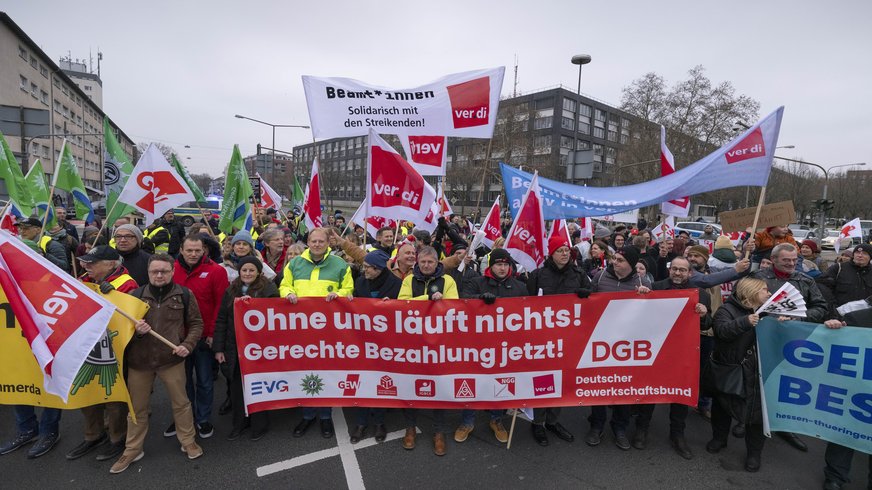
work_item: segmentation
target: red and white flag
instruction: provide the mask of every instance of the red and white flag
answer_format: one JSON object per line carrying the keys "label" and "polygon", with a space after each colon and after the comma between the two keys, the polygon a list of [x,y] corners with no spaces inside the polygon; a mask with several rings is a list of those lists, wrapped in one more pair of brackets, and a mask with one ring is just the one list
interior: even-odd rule
{"label": "red and white flag", "polygon": [[423,220],[415,223],[415,230],[423,230],[433,234],[438,224],[439,212],[439,204],[434,200],[427,214]]}
{"label": "red and white flag", "polygon": [[58,396],[66,402],[75,377],[91,351],[104,334],[115,307],[96,293],[44,258],[34,252],[22,242],[4,231],[0,231],[0,285],[8,299],[9,305],[44,375],[44,387],[47,392]]}
{"label": "red and white flag", "polygon": [[363,227],[371,236],[375,237],[377,233],[381,228],[386,227],[397,228],[397,221],[376,216],[371,216],[365,217],[365,207],[363,202],[361,204],[352,216],[351,219],[351,223]]}
{"label": "red and white flag", "polygon": [[185,181],[167,160],[154,144],[150,144],[139,160],[118,197],[118,201],[128,204],[144,215],[146,227],[166,213],[166,212],[187,202],[194,201],[195,197]]}
{"label": "red and white flag", "polygon": [[303,208],[305,223],[308,230],[322,227],[323,221],[322,217],[320,191],[319,164],[317,156],[313,162],[310,181],[307,186],[304,198]]}
{"label": "red and white flag", "polygon": [[561,219],[552,221],[552,225],[549,233],[547,239],[548,242],[552,237],[561,235],[567,239],[568,243],[572,243],[571,237],[568,230],[565,219]]}
{"label": "red and white flag", "polygon": [[548,253],[545,237],[545,225],[543,215],[542,200],[538,183],[538,172],[535,172],[505,242],[505,247],[515,261],[529,271],[536,269],[543,263]]}
{"label": "red and white flag", "polygon": [[656,226],[653,230],[654,240],[657,242],[661,242],[670,239],[674,239],[675,235],[674,225],[675,227],[674,216],[666,216],[661,223]]}
{"label": "red and white flag", "polygon": [[16,221],[16,217],[12,212],[12,205],[8,205],[10,206],[6,206],[2,216],[0,216],[0,229],[4,230],[13,235],[14,236],[18,236],[18,231],[15,225]]}
{"label": "red and white flag", "polygon": [[444,176],[446,171],[447,141],[447,137],[443,136],[424,136],[398,135],[409,162],[422,176]]}
{"label": "red and white flag", "polygon": [[[663,214],[680,217],[686,217],[689,215],[690,203],[689,197],[685,197],[666,201],[661,203],[661,211]],[[674,173],[675,169],[674,156],[666,145],[666,132],[665,127],[661,125],[661,177]]]}
{"label": "red and white flag", "polygon": [[439,208],[439,214],[443,217],[448,218],[454,213],[452,208],[447,198],[444,193],[443,187],[441,181],[437,186],[437,201]]}
{"label": "red and white flag", "polygon": [[859,218],[856,218],[845,224],[841,229],[839,235],[835,241],[834,247],[837,255],[839,251],[842,240],[857,238],[862,239],[862,228]]}
{"label": "red and white flag", "polygon": [[271,188],[259,173],[255,173],[260,182],[260,206],[267,209],[272,208],[278,210],[281,208],[283,200],[281,196],[272,188]]}
{"label": "red and white flag", "polygon": [[593,224],[592,219],[587,217],[583,217],[578,219],[578,223],[580,230],[580,240],[589,239],[593,239],[594,235]]}
{"label": "red and white flag", "polygon": [[386,142],[374,131],[370,129],[367,174],[367,188],[366,193],[367,215],[380,216],[391,219],[419,223],[424,221],[437,197],[436,192],[430,184]]}
{"label": "red and white flag", "polygon": [[482,235],[480,239],[481,243],[485,245],[489,248],[493,248],[494,241],[502,236],[501,219],[500,197],[498,196],[491,207],[482,224],[479,231]]}

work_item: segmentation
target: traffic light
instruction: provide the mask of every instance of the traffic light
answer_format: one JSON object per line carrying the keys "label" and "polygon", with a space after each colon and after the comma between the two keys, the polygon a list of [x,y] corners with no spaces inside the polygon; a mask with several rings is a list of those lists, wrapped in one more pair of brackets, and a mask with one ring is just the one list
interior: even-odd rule
{"label": "traffic light", "polygon": [[831,210],[834,208],[834,200],[830,199],[825,199],[821,200],[821,208],[826,211]]}

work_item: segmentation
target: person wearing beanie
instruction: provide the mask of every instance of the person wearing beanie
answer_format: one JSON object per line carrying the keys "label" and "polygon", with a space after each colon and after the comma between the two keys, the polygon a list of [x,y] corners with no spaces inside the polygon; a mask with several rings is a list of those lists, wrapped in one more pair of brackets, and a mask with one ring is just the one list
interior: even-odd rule
{"label": "person wearing beanie", "polygon": [[759,263],[763,256],[771,252],[774,247],[782,243],[788,243],[799,249],[799,245],[796,242],[787,224],[786,225],[771,226],[760,232],[758,232],[754,235],[753,246],[752,262]]}
{"label": "person wearing beanie", "polygon": [[[387,264],[390,257],[384,250],[375,250],[366,254],[363,261],[362,275],[355,280],[353,296],[361,298],[382,299],[397,299],[403,281],[396,276],[388,269]],[[386,408],[357,407],[355,411],[356,426],[350,432],[350,442],[355,445],[364,438],[371,419],[375,427],[374,434],[376,442],[383,442],[387,436],[387,430],[385,424]]]}
{"label": "person wearing beanie", "polygon": [[116,226],[113,236],[115,247],[121,257],[124,266],[130,275],[139,284],[148,284],[148,261],[151,255],[143,250],[142,251],[143,234],[136,225],[128,224]]}
{"label": "person wearing beanie", "polygon": [[[261,259],[260,253],[256,251],[254,244],[254,240],[249,232],[245,230],[240,230],[230,239],[231,247],[231,252],[223,257],[225,258],[223,265],[226,271],[229,281],[235,280],[238,275],[238,263],[241,258],[247,256],[252,256]],[[272,269],[269,265],[264,264],[263,269],[263,273],[266,278],[272,280],[276,277],[276,271]]]}
{"label": "person wearing beanie", "polygon": [[[805,271],[813,270],[822,271],[823,264],[823,260],[820,254],[820,249],[818,245],[814,240],[806,239],[801,242],[800,247],[800,254],[804,261],[811,263],[804,267]],[[811,268],[811,264],[814,264],[815,267]]]}
{"label": "person wearing beanie", "polygon": [[[591,283],[587,275],[577,264],[573,256],[573,250],[566,236],[557,235],[549,239],[548,248],[549,255],[541,267],[531,272],[527,280],[527,294],[532,296],[541,295],[575,294],[580,298],[587,298],[591,292]],[[546,430],[551,432],[561,439],[571,443],[575,437],[563,426],[558,421],[560,407],[535,408],[533,422],[531,426],[533,438],[540,446],[547,446],[549,442]]]}
{"label": "person wearing beanie", "polygon": [[[593,291],[598,292],[636,291],[640,294],[646,294],[651,291],[652,284],[648,279],[640,277],[636,271],[636,264],[639,260],[640,255],[638,249],[631,244],[616,251],[611,262],[608,267],[595,274],[591,282]],[[614,435],[616,446],[622,450],[629,450],[631,446],[627,434],[627,430],[630,419],[630,405],[613,405],[611,424]],[[585,437],[585,443],[590,446],[596,446],[601,443],[604,429],[608,414],[606,406],[593,406],[589,418],[590,428]]]}
{"label": "person wearing beanie", "polygon": [[234,303],[237,298],[245,297],[260,298],[278,298],[278,287],[263,275],[263,263],[254,256],[246,256],[239,259],[239,275],[229,286],[223,294],[216,319],[212,348],[215,360],[219,363],[228,380],[230,395],[228,406],[232,414],[232,428],[227,440],[237,440],[246,428],[251,427],[251,440],[256,441],[263,437],[268,429],[269,420],[268,411],[253,413],[246,417],[241,372],[238,359],[238,349],[235,330]]}
{"label": "person wearing beanie", "polygon": [[[509,298],[527,296],[527,290],[526,285],[514,277],[514,261],[507,250],[500,248],[493,250],[489,255],[484,274],[472,280],[467,287],[462,290],[461,298],[480,299],[487,305],[492,305],[500,298]],[[455,432],[454,438],[456,442],[461,443],[465,442],[475,426],[476,410],[464,409],[462,413],[462,420]],[[508,434],[502,422],[504,410],[487,410],[490,417],[489,426],[498,442],[505,444],[508,440]]]}
{"label": "person wearing beanie", "polygon": [[715,272],[719,272],[726,269],[733,268],[738,259],[736,257],[732,243],[728,236],[720,236],[716,241],[714,248],[714,250],[708,260],[707,264],[710,271]]}

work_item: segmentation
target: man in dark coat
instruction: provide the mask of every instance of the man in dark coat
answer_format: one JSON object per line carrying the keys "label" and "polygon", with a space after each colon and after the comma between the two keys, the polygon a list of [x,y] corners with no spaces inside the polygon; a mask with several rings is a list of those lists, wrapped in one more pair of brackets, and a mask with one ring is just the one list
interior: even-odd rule
{"label": "man in dark coat", "polygon": [[[548,246],[549,256],[540,268],[533,271],[527,281],[527,290],[529,295],[538,295],[541,289],[543,295],[570,294],[577,294],[579,298],[585,298],[589,296],[591,291],[591,284],[587,275],[577,264],[572,255],[573,250],[566,236],[555,236],[550,239]],[[547,446],[549,442],[545,430],[551,431],[559,438],[571,443],[575,437],[557,421],[560,411],[560,407],[550,407],[543,409],[535,409],[532,427],[533,437],[540,446]]]}
{"label": "man in dark coat", "polygon": [[142,250],[143,235],[139,228],[131,224],[126,224],[116,227],[113,236],[115,243],[115,247],[120,255],[124,266],[130,275],[139,284],[148,284],[148,273],[147,271],[150,254]]}
{"label": "man in dark coat", "polygon": [[[686,459],[692,459],[693,455],[687,444],[684,434],[688,412],[688,405],[672,403],[670,407],[670,441],[673,448],[679,455]],[[689,289],[693,288],[689,282],[691,266],[688,260],[682,257],[677,257],[672,260],[669,272],[669,278],[654,283],[654,290],[666,290]],[[645,449],[647,445],[647,435],[655,405],[648,404],[639,406],[639,416],[636,422],[636,432],[633,438],[632,445],[638,449]],[[697,288],[699,295],[699,301],[695,306],[695,311],[700,317],[700,330],[706,330],[712,326],[710,294],[705,289]]]}
{"label": "man in dark coat", "polygon": [[860,244],[855,247],[852,253],[852,260],[848,262],[838,263],[831,266],[827,271],[817,278],[817,282],[825,296],[831,297],[837,307],[849,302],[862,300],[872,295],[872,266],[870,266],[870,258],[872,258],[872,244]]}

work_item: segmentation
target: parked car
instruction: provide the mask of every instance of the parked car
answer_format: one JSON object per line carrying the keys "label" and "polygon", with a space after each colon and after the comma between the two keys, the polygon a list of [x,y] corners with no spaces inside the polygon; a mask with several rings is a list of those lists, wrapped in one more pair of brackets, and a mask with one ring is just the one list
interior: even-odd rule
{"label": "parked car", "polygon": [[[835,249],[835,244],[840,235],[840,230],[827,230],[826,235],[821,242],[821,249]],[[852,245],[852,239],[849,237],[844,237],[840,239],[840,250],[844,250],[848,248]]]}
{"label": "parked car", "polygon": [[816,234],[814,230],[802,229],[791,229],[794,239],[798,242],[808,239],[812,239],[816,241]]}
{"label": "parked car", "polygon": [[690,234],[691,238],[697,238],[702,235],[706,226],[713,226],[715,234],[721,234],[721,226],[713,223],[683,221],[675,224],[675,230],[676,236],[679,232],[684,231]]}

